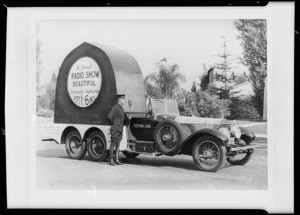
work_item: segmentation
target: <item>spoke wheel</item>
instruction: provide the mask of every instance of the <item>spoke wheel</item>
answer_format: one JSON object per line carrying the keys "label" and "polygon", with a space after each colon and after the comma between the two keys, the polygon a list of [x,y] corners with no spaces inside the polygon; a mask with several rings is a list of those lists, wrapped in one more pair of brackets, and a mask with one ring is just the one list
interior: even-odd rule
{"label": "spoke wheel", "polygon": [[66,151],[69,157],[73,159],[82,159],[86,152],[86,146],[84,141],[82,141],[80,134],[77,130],[73,130],[67,134],[65,144]]}
{"label": "spoke wheel", "polygon": [[159,143],[160,144],[167,149],[172,149],[178,144],[179,138],[179,134],[175,128],[173,126],[169,125],[164,125],[164,126],[160,128],[157,135],[158,135],[158,139]]}
{"label": "spoke wheel", "polygon": [[107,155],[106,143],[104,134],[100,131],[95,131],[88,135],[88,141],[87,150],[89,155],[92,160],[98,161],[102,161],[106,159]]}
{"label": "spoke wheel", "polygon": [[[248,150],[240,151],[236,151],[238,152],[234,155],[227,158],[227,160],[230,164],[235,165],[244,165],[250,161],[253,155],[254,149],[246,149]],[[251,145],[251,141],[247,138],[248,137],[242,136],[240,140],[238,145],[241,146],[247,146]]]}
{"label": "spoke wheel", "polygon": [[183,129],[180,124],[175,121],[171,120],[164,120],[159,123],[156,128],[154,132],[154,140],[155,144],[158,149],[158,151],[164,154],[169,155],[174,155],[182,145],[184,137],[183,133]]}
{"label": "spoke wheel", "polygon": [[200,170],[214,172],[220,169],[225,165],[226,159],[225,153],[226,151],[225,147],[215,138],[210,136],[203,136],[196,141],[193,146],[193,151],[192,153],[194,161],[197,166]]}

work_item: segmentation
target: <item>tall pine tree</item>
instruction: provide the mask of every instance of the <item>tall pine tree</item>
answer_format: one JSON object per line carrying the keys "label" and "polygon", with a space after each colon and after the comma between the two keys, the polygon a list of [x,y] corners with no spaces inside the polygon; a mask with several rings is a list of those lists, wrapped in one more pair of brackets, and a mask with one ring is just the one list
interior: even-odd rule
{"label": "tall pine tree", "polygon": [[223,52],[224,53],[216,55],[222,58],[223,62],[215,65],[215,69],[220,72],[217,72],[216,75],[216,79],[223,84],[222,85],[222,86],[218,88],[220,96],[223,99],[229,99],[230,95],[230,88],[231,88],[229,84],[233,82],[232,73],[232,68],[234,67],[231,67],[230,62],[233,59],[229,58],[232,56],[228,53],[227,52],[227,48],[226,39],[224,38],[223,48]]}

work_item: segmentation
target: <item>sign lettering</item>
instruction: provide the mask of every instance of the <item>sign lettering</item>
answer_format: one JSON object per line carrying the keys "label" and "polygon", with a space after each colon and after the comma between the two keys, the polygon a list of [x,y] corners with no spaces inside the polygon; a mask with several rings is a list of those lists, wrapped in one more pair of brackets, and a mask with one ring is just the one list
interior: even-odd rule
{"label": "sign lettering", "polygon": [[91,105],[95,101],[99,94],[101,87],[102,80],[101,71],[96,61],[89,57],[83,57],[76,61],[71,68],[68,75],[67,87],[69,95],[74,104],[80,107],[87,107]]}

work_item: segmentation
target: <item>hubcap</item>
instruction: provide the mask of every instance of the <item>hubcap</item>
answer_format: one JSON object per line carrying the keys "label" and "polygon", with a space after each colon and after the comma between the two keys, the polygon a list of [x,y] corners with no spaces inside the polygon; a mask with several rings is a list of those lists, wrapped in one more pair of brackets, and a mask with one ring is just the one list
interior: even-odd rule
{"label": "hubcap", "polygon": [[199,156],[198,159],[203,165],[208,166],[213,166],[217,164],[220,158],[220,151],[218,147],[214,142],[210,141],[207,141],[200,144],[198,152],[199,152]]}
{"label": "hubcap", "polygon": [[81,141],[79,137],[77,136],[72,136],[70,139],[69,143],[70,147],[70,151],[74,154],[79,154],[81,150]]}
{"label": "hubcap", "polygon": [[175,147],[178,143],[178,136],[179,136],[177,131],[173,126],[169,125],[164,125],[166,126],[161,127],[158,133],[158,141],[166,148],[171,149]]}
{"label": "hubcap", "polygon": [[91,148],[92,152],[95,156],[99,156],[102,155],[102,154],[104,150],[104,142],[102,138],[103,137],[98,136],[94,136],[92,140],[91,141]]}

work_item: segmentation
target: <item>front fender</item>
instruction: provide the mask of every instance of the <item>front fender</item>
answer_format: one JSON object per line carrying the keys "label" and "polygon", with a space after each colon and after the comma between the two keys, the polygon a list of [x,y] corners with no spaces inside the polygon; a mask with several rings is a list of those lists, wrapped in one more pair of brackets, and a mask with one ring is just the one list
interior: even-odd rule
{"label": "front fender", "polygon": [[246,136],[252,141],[255,139],[255,135],[252,131],[240,126],[239,127],[241,130],[241,135],[245,135]]}
{"label": "front fender", "polygon": [[218,139],[222,145],[226,146],[228,142],[228,138],[226,135],[219,131],[214,129],[210,129],[206,128],[207,129],[202,129],[197,131],[193,133],[184,141],[183,146],[179,152],[178,150],[178,154],[184,154],[191,155],[193,145],[197,139],[198,139],[202,136],[206,135],[214,137]]}
{"label": "front fender", "polygon": [[220,140],[220,142],[224,145],[226,145],[228,141],[228,137],[223,133],[218,130],[206,128],[197,131],[191,134],[184,142],[197,141],[195,140],[202,136],[207,135],[215,137]]}

